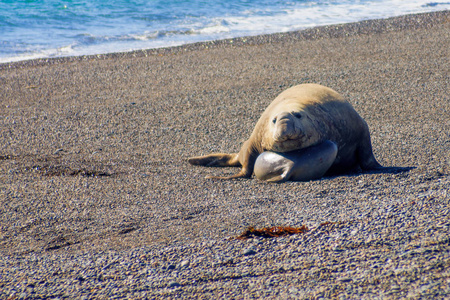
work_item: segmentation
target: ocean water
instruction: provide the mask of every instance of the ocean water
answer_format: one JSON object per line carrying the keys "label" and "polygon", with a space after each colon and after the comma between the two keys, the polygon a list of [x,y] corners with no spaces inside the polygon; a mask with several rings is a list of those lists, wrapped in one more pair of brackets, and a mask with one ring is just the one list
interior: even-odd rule
{"label": "ocean water", "polygon": [[26,0],[10,1],[0,0],[0,63],[39,58],[109,53],[180,45],[188,43],[278,32],[292,31],[322,25],[345,23],[370,19],[384,18],[406,14],[450,9],[450,0],[292,0],[288,1],[274,0],[214,0],[210,1],[194,0],[99,0],[95,1],[79,0]]}

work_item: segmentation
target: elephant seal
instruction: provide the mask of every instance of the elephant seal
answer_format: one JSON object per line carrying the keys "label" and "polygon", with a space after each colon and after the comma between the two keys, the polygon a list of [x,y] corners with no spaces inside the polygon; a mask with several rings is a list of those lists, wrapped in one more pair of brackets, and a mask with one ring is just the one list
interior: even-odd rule
{"label": "elephant seal", "polygon": [[283,153],[278,153],[269,151],[265,151],[257,157],[254,167],[254,174],[258,179],[270,182],[283,182],[288,180],[295,181],[307,181],[321,178],[328,170],[332,165],[338,153],[338,149],[336,144],[328,140],[319,144],[299,150]]}
{"label": "elephant seal", "polygon": [[328,140],[336,144],[338,150],[335,158],[327,173],[339,173],[347,171],[359,166],[364,170],[382,168],[373,155],[368,126],[349,103],[337,92],[327,87],[316,84],[302,84],[289,88],[276,97],[263,113],[257,123],[250,137],[242,146],[239,153],[228,154],[224,153],[219,153],[189,158],[188,162],[193,165],[225,167],[231,166],[242,167],[239,173],[229,176],[212,176],[207,178],[225,179],[242,178],[250,178],[254,171],[255,161],[260,154],[266,151],[284,153],[303,149],[320,144]]}

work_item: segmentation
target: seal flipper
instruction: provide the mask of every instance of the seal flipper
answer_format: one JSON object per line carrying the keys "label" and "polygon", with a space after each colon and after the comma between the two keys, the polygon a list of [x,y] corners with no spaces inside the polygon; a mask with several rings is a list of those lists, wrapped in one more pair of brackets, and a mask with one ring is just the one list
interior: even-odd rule
{"label": "seal flipper", "polygon": [[382,165],[378,163],[373,153],[370,136],[369,131],[368,127],[366,133],[363,137],[357,149],[357,153],[358,161],[360,166],[363,170],[382,169],[383,167]]}
{"label": "seal flipper", "polygon": [[212,179],[222,179],[224,180],[240,178],[250,178],[252,175],[254,170],[254,166],[256,159],[259,154],[256,148],[251,145],[246,141],[242,147],[240,152],[237,155],[237,159],[239,163],[239,166],[243,166],[240,172],[234,175],[228,176],[208,176],[205,178]]}
{"label": "seal flipper", "polygon": [[194,157],[188,158],[188,162],[193,165],[197,165],[209,167],[226,167],[241,166],[241,163],[239,161],[239,154],[237,153],[230,154],[222,153],[217,153],[215,154],[211,154],[203,156]]}
{"label": "seal flipper", "polygon": [[209,179],[218,179],[225,180],[241,178],[250,178],[252,174],[248,172],[248,170],[243,168],[240,172],[234,175],[228,176],[207,176],[204,178]]}

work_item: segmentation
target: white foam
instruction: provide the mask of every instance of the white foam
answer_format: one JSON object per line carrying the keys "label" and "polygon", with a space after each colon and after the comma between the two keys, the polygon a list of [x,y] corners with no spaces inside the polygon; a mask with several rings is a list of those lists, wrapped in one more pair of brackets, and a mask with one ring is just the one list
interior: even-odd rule
{"label": "white foam", "polygon": [[78,54],[72,49],[73,45],[68,45],[66,46],[60,47],[52,49],[48,49],[20,54],[15,56],[9,57],[0,57],[0,63],[14,62],[42,58],[47,58],[67,56],[73,56]]}
{"label": "white foam", "polygon": [[349,1],[340,1],[339,4],[327,5],[313,5],[307,2],[302,6],[273,15],[267,16],[229,17],[223,20],[228,24],[229,32],[248,32],[254,35],[268,33],[293,31],[316,26],[353,22],[371,19],[386,18],[405,14],[434,11],[446,9],[450,9],[450,2],[435,2],[430,6],[430,1],[422,0],[411,1],[393,0],[387,0],[383,1],[377,1],[365,2],[364,5]]}

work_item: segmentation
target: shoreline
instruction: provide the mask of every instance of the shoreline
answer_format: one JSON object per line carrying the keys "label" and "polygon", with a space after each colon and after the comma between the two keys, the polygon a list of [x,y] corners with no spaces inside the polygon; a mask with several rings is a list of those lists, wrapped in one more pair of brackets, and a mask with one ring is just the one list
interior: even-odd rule
{"label": "shoreline", "polygon": [[39,66],[49,64],[55,64],[87,60],[129,58],[145,57],[151,55],[162,55],[173,54],[188,51],[194,51],[218,47],[254,45],[258,45],[292,39],[299,40],[314,40],[324,38],[348,36],[362,34],[370,34],[409,29],[428,28],[441,23],[448,18],[449,10],[415,14],[410,14],[394,17],[366,20],[357,22],[336,24],[314,27],[301,30],[288,32],[267,34],[254,36],[248,36],[193,43],[170,47],[143,49],[124,52],[115,52],[103,54],[97,54],[77,56],[69,56],[50,58],[40,58],[20,61],[0,63],[0,70],[4,69],[19,68],[27,66]]}
{"label": "shoreline", "polygon": [[[450,268],[449,218],[450,206],[450,129],[449,66],[450,12],[440,12],[316,28],[298,32],[195,44],[151,52],[121,53],[97,57],[79,57],[21,62],[0,66],[0,288],[0,298],[196,298],[200,299],[259,298],[334,298],[353,299],[444,298],[449,296]],[[190,166],[187,157],[217,152],[236,152],[251,133],[262,112],[275,97],[289,86],[313,81],[331,87],[347,98],[369,126],[375,158],[385,167],[405,167],[403,171],[350,173],[307,182],[265,183],[254,178],[226,181],[205,180],[206,175],[228,175],[236,172],[236,168],[209,168]],[[237,239],[248,227],[265,228],[274,226],[307,227],[301,234],[276,238]]]}

